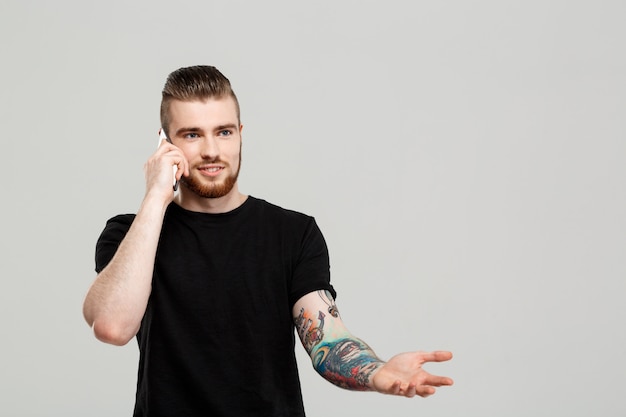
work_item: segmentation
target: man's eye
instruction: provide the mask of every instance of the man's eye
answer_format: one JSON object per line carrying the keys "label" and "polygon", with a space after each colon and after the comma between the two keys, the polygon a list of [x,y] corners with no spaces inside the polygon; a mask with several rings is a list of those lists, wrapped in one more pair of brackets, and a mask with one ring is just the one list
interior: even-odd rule
{"label": "man's eye", "polygon": [[219,133],[218,132],[219,136],[228,136],[232,135],[232,131],[227,129],[223,130],[222,129]]}
{"label": "man's eye", "polygon": [[184,135],[184,138],[189,139],[194,139],[199,137],[200,136],[196,133],[188,133]]}

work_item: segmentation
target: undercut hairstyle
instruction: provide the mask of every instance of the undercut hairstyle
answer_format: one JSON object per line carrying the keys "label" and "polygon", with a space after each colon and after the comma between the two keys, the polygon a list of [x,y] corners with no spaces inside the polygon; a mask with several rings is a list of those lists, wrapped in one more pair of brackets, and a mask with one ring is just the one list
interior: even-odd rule
{"label": "undercut hairstyle", "polygon": [[172,100],[189,101],[215,99],[220,99],[228,97],[233,97],[236,105],[238,120],[240,124],[240,110],[238,100],[232,88],[229,80],[216,68],[212,66],[192,66],[181,68],[169,74],[162,92],[162,99],[160,111],[161,125],[169,138],[169,106]]}

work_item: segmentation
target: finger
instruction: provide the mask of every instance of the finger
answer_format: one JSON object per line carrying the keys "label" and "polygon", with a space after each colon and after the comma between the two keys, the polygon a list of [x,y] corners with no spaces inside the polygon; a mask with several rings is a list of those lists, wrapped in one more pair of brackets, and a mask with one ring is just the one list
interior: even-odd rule
{"label": "finger", "polygon": [[164,155],[169,153],[170,152],[178,149],[173,145],[166,140],[164,139],[160,141],[158,146],[154,154],[155,155]]}
{"label": "finger", "polygon": [[432,395],[436,392],[435,388],[428,386],[420,386],[416,388],[416,394],[420,396],[421,397],[425,398]]}
{"label": "finger", "polygon": [[183,155],[184,167],[184,174],[185,176],[189,176],[190,174],[190,169],[188,160]]}
{"label": "finger", "polygon": [[176,174],[176,178],[179,180],[184,176],[189,176],[189,165],[187,159],[183,156],[185,155],[181,155],[179,160],[176,163],[178,170]]}
{"label": "finger", "polygon": [[415,396],[415,395],[419,395],[418,392],[418,388],[416,383],[410,383],[407,388],[404,394],[406,397],[411,398]]}
{"label": "finger", "polygon": [[396,395],[403,395],[402,385],[401,381],[397,380],[391,385],[385,393],[387,394]]}
{"label": "finger", "polygon": [[451,352],[447,351],[434,351],[432,352],[422,353],[422,360],[425,362],[442,362],[450,360],[453,356]]}
{"label": "finger", "polygon": [[436,387],[445,386],[450,386],[454,383],[452,379],[447,377],[431,375],[428,376],[428,377],[424,379],[422,385],[427,386],[432,386]]}
{"label": "finger", "polygon": [[395,381],[389,390],[390,394],[395,395],[400,395],[401,393],[401,381]]}
{"label": "finger", "polygon": [[162,150],[163,152],[167,152],[173,149],[177,149],[177,147],[171,143],[168,139],[164,138],[160,138],[157,148],[157,150]]}
{"label": "finger", "polygon": [[171,164],[176,167],[176,172],[174,175],[178,181],[183,175],[188,177],[189,173],[189,165],[182,151],[177,147],[165,139],[164,138],[161,142],[159,147],[155,153],[155,157],[167,157]]}
{"label": "finger", "polygon": [[162,152],[164,156],[165,155],[171,156],[173,159],[173,165],[177,166],[177,171],[175,176],[178,181],[183,176],[188,176],[190,172],[189,171],[189,164],[182,151],[177,147],[170,142],[165,139],[161,142],[161,145],[158,150]]}

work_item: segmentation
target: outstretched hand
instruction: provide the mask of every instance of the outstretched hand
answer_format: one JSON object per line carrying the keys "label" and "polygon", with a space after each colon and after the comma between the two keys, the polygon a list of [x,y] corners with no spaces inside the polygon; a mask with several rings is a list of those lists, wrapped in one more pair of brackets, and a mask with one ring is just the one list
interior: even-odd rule
{"label": "outstretched hand", "polygon": [[453,353],[445,351],[436,351],[434,352],[412,352],[399,354],[393,357],[385,364],[379,368],[372,378],[372,385],[375,390],[381,393],[409,397],[413,397],[416,395],[423,397],[427,397],[435,393],[435,387],[448,386],[453,384],[453,380],[447,377],[431,375],[421,367],[428,362],[441,362],[450,360]]}

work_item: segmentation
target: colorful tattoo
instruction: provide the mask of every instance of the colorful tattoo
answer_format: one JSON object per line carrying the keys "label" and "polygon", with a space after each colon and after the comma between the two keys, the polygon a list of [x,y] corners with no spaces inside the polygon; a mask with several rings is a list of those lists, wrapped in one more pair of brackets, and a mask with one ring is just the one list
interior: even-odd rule
{"label": "colorful tattoo", "polygon": [[[329,322],[329,335],[324,342],[325,313],[318,311],[317,316],[301,307],[299,315],[294,318],[295,327],[306,350],[311,355],[314,368],[327,380],[340,387],[353,390],[369,390],[370,377],[384,362],[378,358],[368,345],[359,339],[348,337],[343,332],[344,338],[334,339],[332,318]],[[318,295],[328,307],[328,312],[332,317],[339,318],[339,313],[332,295],[329,291],[318,290]]]}
{"label": "colorful tattoo", "polygon": [[340,387],[353,390],[368,390],[369,378],[374,371],[384,364],[374,353],[369,346],[362,341],[357,339],[344,338],[333,342],[323,343],[317,350],[313,358],[313,365],[317,371],[327,380]]}
{"label": "colorful tattoo", "polygon": [[298,317],[294,320],[296,328],[304,346],[308,353],[311,354],[313,347],[317,345],[324,338],[324,331],[323,333],[325,315],[320,310],[318,315],[319,325],[313,328],[313,318],[302,308]]}
{"label": "colorful tattoo", "polygon": [[318,294],[322,299],[328,306],[328,312],[334,317],[339,317],[339,312],[331,293],[327,290],[321,291],[323,290],[318,290]]}

